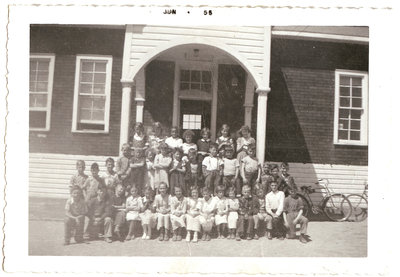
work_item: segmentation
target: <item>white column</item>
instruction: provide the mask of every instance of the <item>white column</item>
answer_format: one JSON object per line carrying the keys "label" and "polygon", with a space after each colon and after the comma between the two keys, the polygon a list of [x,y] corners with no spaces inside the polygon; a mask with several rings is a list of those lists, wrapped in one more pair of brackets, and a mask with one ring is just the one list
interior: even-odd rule
{"label": "white column", "polygon": [[248,75],[246,79],[246,85],[244,106],[245,111],[244,118],[244,125],[251,127],[252,116],[252,112],[254,97],[255,87],[253,79]]}
{"label": "white column", "polygon": [[256,93],[258,94],[257,121],[257,127],[256,144],[257,158],[263,165],[265,157],[266,133],[267,111],[267,106],[268,94],[270,90],[271,89],[256,89]]}
{"label": "white column", "polygon": [[212,92],[211,113],[211,125],[210,123],[211,139],[213,141],[215,141],[216,137],[217,127],[217,108],[218,102],[217,104],[218,94],[218,64],[213,64],[212,67]]}
{"label": "white column", "polygon": [[179,128],[180,110],[179,92],[180,78],[180,69],[178,64],[176,63],[175,62],[174,82],[173,101],[173,109],[172,122],[172,126],[178,126]]}
{"label": "white column", "polygon": [[121,114],[120,135],[120,148],[123,144],[128,142],[129,132],[130,121],[131,99],[131,94],[133,82],[131,81],[121,81],[122,85],[122,93]]}
{"label": "white column", "polygon": [[135,96],[136,106],[136,122],[140,122],[143,123],[144,104],[145,100],[145,72],[143,68],[137,73],[137,74],[135,78],[136,92]]}

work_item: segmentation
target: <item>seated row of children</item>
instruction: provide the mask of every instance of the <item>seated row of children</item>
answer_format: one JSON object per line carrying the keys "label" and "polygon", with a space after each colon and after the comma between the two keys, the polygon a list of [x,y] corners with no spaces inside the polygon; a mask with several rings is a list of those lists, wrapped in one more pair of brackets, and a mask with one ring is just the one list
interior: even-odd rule
{"label": "seated row of children", "polygon": [[95,197],[85,201],[81,188],[77,186],[71,188],[71,198],[66,202],[65,239],[64,244],[68,245],[73,234],[77,243],[82,243],[86,216],[87,221],[86,233],[89,239],[97,239],[99,233],[103,233],[105,242],[112,242],[112,238],[128,241],[134,239],[140,231],[140,225],[142,225],[142,239],[150,239],[152,235],[152,230],[157,226],[160,241],[168,241],[170,237],[170,232],[172,228],[172,241],[180,241],[186,231],[186,242],[197,242],[201,231],[202,240],[210,240],[213,227],[215,226],[218,234],[218,238],[224,238],[228,227],[228,238],[238,240],[245,239],[250,240],[259,238],[263,231],[261,222],[266,222],[266,236],[271,239],[274,228],[279,239],[284,239],[285,225],[290,231],[287,238],[295,238],[295,225],[300,222],[301,228],[300,242],[308,242],[305,238],[308,220],[302,214],[303,205],[301,199],[297,196],[295,187],[289,188],[290,196],[283,200],[284,195],[283,191],[278,191],[276,182],[272,180],[271,185],[272,191],[265,196],[264,189],[258,188],[255,196],[252,196],[250,186],[244,184],[241,198],[235,198],[235,187],[230,187],[227,192],[228,198],[225,197],[225,187],[217,186],[215,198],[205,186],[202,191],[203,197],[199,198],[198,187],[190,188],[191,197],[184,197],[180,187],[174,187],[175,197],[167,193],[167,184],[160,183],[159,192],[153,199],[153,190],[146,186],[143,198],[138,193],[138,189],[133,185],[130,190],[130,194],[126,199],[123,186],[118,183],[114,194],[108,194],[106,186],[99,186]]}

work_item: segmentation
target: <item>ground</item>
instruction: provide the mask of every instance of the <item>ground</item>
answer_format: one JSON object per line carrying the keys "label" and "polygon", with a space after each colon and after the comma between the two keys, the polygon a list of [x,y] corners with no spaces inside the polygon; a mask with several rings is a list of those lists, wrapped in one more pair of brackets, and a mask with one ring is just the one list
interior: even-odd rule
{"label": "ground", "polygon": [[184,241],[178,242],[161,242],[157,240],[143,241],[139,238],[128,242],[122,242],[116,241],[110,244],[103,241],[93,241],[83,244],[73,244],[63,247],[63,211],[65,200],[34,198],[30,198],[29,223],[29,255],[76,256],[184,256],[257,257],[367,257],[367,221],[361,222],[333,222],[327,221],[323,218],[313,218],[309,224],[308,233],[311,240],[308,244],[303,244],[296,240],[287,240],[282,241],[275,239],[271,241],[265,238],[249,241],[243,240],[239,242],[225,239],[214,239],[208,242],[188,243]]}

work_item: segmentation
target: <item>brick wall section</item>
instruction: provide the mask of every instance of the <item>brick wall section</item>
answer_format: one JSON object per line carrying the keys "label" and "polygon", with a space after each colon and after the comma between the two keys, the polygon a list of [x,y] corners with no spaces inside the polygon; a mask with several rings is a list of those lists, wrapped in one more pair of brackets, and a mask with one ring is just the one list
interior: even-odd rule
{"label": "brick wall section", "polygon": [[334,43],[328,43],[291,40],[273,40],[272,51],[271,91],[268,100],[267,131],[267,160],[285,160],[289,162],[304,162],[336,164],[363,165],[368,165],[368,146],[341,146],[333,144],[334,112],[334,87],[335,69],[344,69],[368,71],[368,46]]}
{"label": "brick wall section", "polygon": [[[30,152],[94,155],[109,155],[114,156],[118,155],[121,111],[121,95],[122,89],[120,81],[121,77],[124,30],[113,30],[82,28],[63,28],[40,26],[33,26],[31,30],[31,53],[52,53],[56,55],[55,61],[54,80],[52,103],[51,124],[49,132],[30,132]],[[109,134],[104,134],[71,133],[72,123],[73,104],[76,58],[77,54],[113,55],[110,111]]]}

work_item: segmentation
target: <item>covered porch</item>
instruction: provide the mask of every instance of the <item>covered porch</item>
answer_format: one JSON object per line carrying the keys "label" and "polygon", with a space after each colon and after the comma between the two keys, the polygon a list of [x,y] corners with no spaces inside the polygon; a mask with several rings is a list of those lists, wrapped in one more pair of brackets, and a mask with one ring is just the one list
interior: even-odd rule
{"label": "covered porch", "polygon": [[[127,26],[125,41],[122,77],[122,100],[120,138],[120,144],[127,142],[129,137],[129,129],[133,121],[142,122],[149,128],[154,121],[160,121],[166,129],[177,125],[181,131],[188,129],[195,130],[199,135],[199,130],[204,127],[210,127],[212,139],[215,140],[219,128],[225,123],[231,126],[231,131],[237,131],[241,125],[251,126],[257,142],[257,155],[260,161],[264,162],[267,106],[269,87],[270,39],[270,28],[264,27],[223,30],[191,28],[167,27],[145,26]],[[254,31],[263,33],[255,36]]]}

